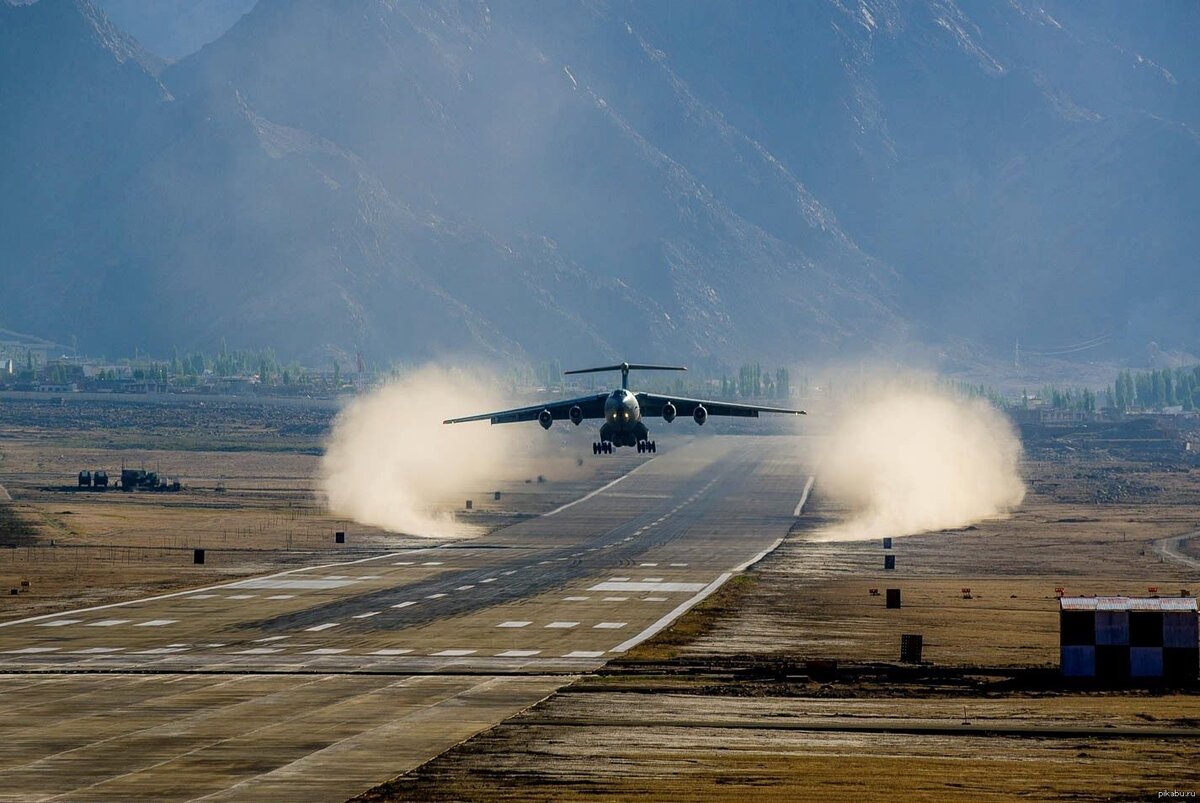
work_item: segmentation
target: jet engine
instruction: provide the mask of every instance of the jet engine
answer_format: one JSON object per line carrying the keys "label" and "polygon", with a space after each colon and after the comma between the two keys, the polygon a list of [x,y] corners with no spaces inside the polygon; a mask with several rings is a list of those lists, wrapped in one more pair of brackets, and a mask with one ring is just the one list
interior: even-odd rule
{"label": "jet engine", "polygon": [[577,425],[577,426],[581,424],[583,420],[583,410],[577,405],[570,408],[569,413],[569,418],[573,424]]}
{"label": "jet engine", "polygon": [[693,413],[693,417],[697,425],[703,425],[706,421],[709,413],[703,405],[697,405]]}
{"label": "jet engine", "polygon": [[543,428],[548,430],[551,426],[553,422],[552,412],[547,409],[543,409],[538,415],[538,421]]}
{"label": "jet engine", "polygon": [[665,421],[669,423],[675,419],[677,414],[677,409],[671,402],[667,402],[664,406],[662,412],[662,416]]}

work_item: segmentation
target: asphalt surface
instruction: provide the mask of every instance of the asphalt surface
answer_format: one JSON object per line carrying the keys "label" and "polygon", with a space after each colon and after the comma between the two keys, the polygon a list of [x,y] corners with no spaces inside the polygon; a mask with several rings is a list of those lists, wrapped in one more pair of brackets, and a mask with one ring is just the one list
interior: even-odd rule
{"label": "asphalt surface", "polygon": [[[537,702],[566,682],[659,631],[735,573],[770,550],[786,535],[810,483],[804,438],[719,436],[664,450],[615,482],[562,508],[477,540],[404,551],[133,601],[0,624],[0,799],[244,799],[341,800],[418,764],[477,732]],[[258,741],[239,741],[243,732],[262,732]]]}

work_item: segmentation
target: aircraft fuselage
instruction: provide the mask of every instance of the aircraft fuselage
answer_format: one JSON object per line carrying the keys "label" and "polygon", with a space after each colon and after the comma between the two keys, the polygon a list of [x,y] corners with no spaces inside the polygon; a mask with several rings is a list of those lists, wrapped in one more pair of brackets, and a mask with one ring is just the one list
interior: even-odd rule
{"label": "aircraft fuselage", "polygon": [[648,439],[648,430],[642,419],[640,407],[635,394],[623,388],[614,391],[605,399],[604,410],[605,423],[600,427],[600,440],[610,442],[615,446],[635,446],[640,442]]}

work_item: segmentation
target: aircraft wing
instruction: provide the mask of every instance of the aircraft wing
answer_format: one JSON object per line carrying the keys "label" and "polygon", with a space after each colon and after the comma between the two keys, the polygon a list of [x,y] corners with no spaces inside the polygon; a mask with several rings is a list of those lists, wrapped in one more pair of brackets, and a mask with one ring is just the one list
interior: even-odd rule
{"label": "aircraft wing", "polygon": [[675,406],[678,416],[683,417],[691,416],[697,407],[703,405],[709,415],[743,417],[758,417],[760,412],[800,415],[806,415],[805,411],[791,409],[717,401],[702,400],[652,394],[648,393],[636,393],[643,417],[661,416],[664,407],[669,402]]}
{"label": "aircraft wing", "polygon": [[443,424],[450,424],[484,420],[489,420],[493,424],[536,421],[543,410],[550,410],[553,420],[565,420],[569,418],[569,410],[575,406],[580,407],[584,419],[604,418],[604,404],[608,394],[602,393],[578,398],[548,402],[531,406],[444,420]]}

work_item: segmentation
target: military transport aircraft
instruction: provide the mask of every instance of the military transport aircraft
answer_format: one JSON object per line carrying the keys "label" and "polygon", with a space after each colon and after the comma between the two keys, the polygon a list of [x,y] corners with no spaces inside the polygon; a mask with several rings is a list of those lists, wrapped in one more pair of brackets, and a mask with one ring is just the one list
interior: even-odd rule
{"label": "military transport aircraft", "polygon": [[636,446],[639,453],[656,452],[656,442],[648,439],[649,432],[642,420],[644,416],[660,416],[670,424],[678,415],[691,416],[698,425],[704,425],[709,415],[744,417],[757,417],[762,412],[804,415],[805,411],[780,408],[693,399],[629,391],[628,378],[630,370],[685,371],[686,367],[623,363],[618,365],[566,371],[566,375],[613,371],[620,371],[622,376],[621,388],[613,391],[543,404],[447,420],[442,423],[451,424],[489,419],[492,424],[537,421],[548,430],[555,420],[567,419],[578,426],[585,419],[606,419],[600,430],[600,441],[593,443],[593,454],[611,454],[614,447]]}

